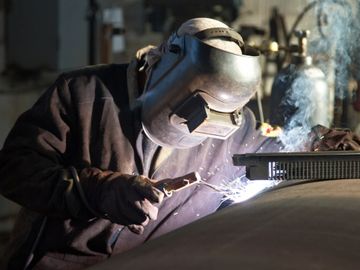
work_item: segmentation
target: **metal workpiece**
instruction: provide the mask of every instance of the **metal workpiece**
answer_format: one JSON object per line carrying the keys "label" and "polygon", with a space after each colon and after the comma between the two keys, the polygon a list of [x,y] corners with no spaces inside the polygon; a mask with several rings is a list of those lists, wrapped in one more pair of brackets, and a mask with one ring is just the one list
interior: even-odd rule
{"label": "metal workpiece", "polygon": [[316,152],[294,152],[272,153],[259,153],[239,154],[233,155],[233,164],[236,166],[246,166],[246,177],[251,180],[317,180],[340,179],[356,179],[360,178],[360,152],[356,151],[318,151]]}
{"label": "metal workpiece", "polygon": [[360,180],[333,180],[314,182],[282,182],[286,184],[294,184],[287,186],[278,186],[274,189],[265,192],[243,203],[235,204],[177,230],[150,241],[143,245],[125,253],[113,256],[108,260],[90,268],[91,270],[130,269],[170,269],[174,270],[193,269],[217,270],[222,269],[281,270],[309,270],[324,269],[328,270],[349,269],[359,269],[360,265],[358,251],[360,244],[360,239],[357,235],[360,229]]}

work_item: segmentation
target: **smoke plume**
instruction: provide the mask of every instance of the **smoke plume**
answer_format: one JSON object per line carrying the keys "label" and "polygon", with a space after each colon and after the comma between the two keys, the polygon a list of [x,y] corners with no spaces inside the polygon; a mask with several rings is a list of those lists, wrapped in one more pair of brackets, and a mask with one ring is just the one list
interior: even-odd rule
{"label": "smoke plume", "polygon": [[[360,79],[360,0],[317,0],[313,10],[317,23],[316,28],[311,30],[308,52],[313,58],[313,62],[315,66],[321,69],[325,75],[327,83],[334,86],[329,91],[329,96],[332,95],[336,99],[342,100],[349,97],[349,93],[348,86],[350,78]],[[293,82],[285,105],[296,109],[295,113],[287,121],[284,132],[280,137],[280,139],[284,145],[284,151],[301,151],[313,126],[319,124],[326,126],[331,125],[332,118],[330,115],[334,113],[333,101],[329,100],[327,105],[329,109],[323,108],[321,112],[318,107],[326,101],[316,100],[317,96],[313,96],[314,88],[318,86],[310,81],[308,77],[298,73],[296,78]],[[329,124],[328,125],[315,117],[318,111],[323,115],[329,115]]]}

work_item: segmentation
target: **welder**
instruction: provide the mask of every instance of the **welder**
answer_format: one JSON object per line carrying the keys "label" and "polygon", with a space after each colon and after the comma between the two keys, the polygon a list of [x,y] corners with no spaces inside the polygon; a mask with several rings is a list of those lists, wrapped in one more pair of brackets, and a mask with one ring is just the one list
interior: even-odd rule
{"label": "welder", "polygon": [[[117,64],[96,66],[62,74],[31,108],[20,116],[7,138],[0,153],[0,188],[2,195],[22,205],[3,261],[5,269],[81,269],[105,259],[111,255],[123,252],[154,238],[216,211],[222,200],[222,195],[213,191],[205,185],[194,185],[164,199],[164,194],[156,185],[157,181],[177,178],[195,171],[209,184],[225,183],[244,174],[244,170],[231,164],[232,154],[265,151],[279,151],[281,146],[275,140],[264,137],[255,128],[255,119],[251,111],[244,106],[254,94],[260,82],[260,68],[257,52],[246,46],[238,33],[219,21],[206,18],[195,18],[186,22],[159,47],[147,47],[138,51],[135,60],[128,64]],[[346,133],[345,144],[353,139],[351,134]]]}

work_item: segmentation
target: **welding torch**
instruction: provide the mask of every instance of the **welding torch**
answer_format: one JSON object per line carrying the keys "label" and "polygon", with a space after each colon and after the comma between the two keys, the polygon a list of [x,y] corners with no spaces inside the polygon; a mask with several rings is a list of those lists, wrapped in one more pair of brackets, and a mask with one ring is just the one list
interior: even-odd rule
{"label": "welding torch", "polygon": [[202,184],[218,192],[222,192],[222,190],[216,186],[208,183],[202,180],[201,177],[198,172],[192,172],[190,173],[180,177],[168,179],[161,180],[155,183],[154,186],[158,189],[162,191],[167,197],[171,197],[174,192],[177,192],[189,187],[193,186],[196,184]]}
{"label": "welding torch", "polygon": [[191,173],[184,175],[180,177],[167,179],[160,180],[154,184],[155,187],[163,192],[167,197],[171,197],[174,192],[177,192],[184,189],[192,186],[200,182],[201,178],[198,172],[191,172]]}

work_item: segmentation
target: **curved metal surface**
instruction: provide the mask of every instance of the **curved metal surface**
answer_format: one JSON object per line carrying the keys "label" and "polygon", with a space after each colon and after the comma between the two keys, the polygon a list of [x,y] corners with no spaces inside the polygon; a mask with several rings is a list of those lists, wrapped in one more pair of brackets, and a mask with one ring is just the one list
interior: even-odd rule
{"label": "curved metal surface", "polygon": [[359,253],[360,247],[360,180],[335,180],[333,181],[311,182],[274,189],[246,202],[228,207],[196,222],[151,241],[131,251],[115,256],[107,261],[93,267],[91,269],[208,269],[293,269],[359,269],[360,265]]}

